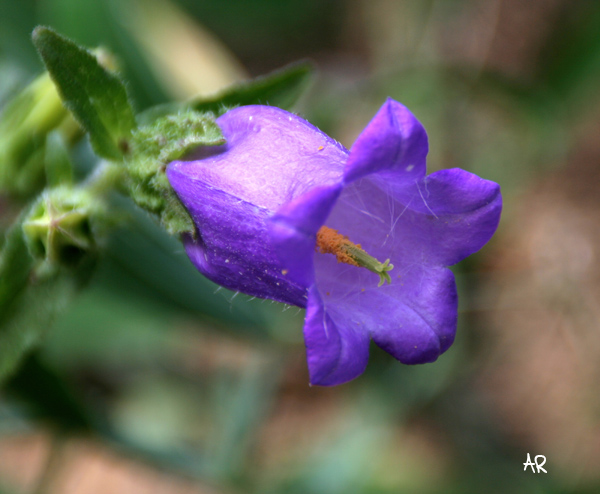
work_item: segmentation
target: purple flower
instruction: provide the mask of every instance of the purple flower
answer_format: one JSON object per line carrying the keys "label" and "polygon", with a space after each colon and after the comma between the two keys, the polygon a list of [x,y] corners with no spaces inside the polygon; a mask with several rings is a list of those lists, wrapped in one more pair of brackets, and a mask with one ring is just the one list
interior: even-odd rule
{"label": "purple flower", "polygon": [[480,249],[493,236],[499,221],[502,203],[499,186],[460,169],[442,170],[426,176],[427,134],[409,109],[389,98],[352,146],[350,151],[298,116],[273,107],[249,106],[231,110],[217,120],[228,144],[200,150],[187,161],[172,162],[167,169],[167,177],[197,226],[197,235],[184,237],[186,252],[197,268],[210,279],[228,288],[307,308],[304,333],[311,384],[336,385],[358,377],[366,368],[370,339],[404,364],[432,362],[453,343],[457,320],[457,295],[453,273],[447,268]]}

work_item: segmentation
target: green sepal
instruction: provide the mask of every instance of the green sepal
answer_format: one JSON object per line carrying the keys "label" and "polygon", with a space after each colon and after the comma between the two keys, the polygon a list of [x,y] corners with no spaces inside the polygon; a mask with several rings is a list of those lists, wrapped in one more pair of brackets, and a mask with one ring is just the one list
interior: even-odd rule
{"label": "green sepal", "polygon": [[129,179],[129,195],[142,208],[158,216],[166,230],[172,234],[187,232],[194,233],[194,224],[188,213],[169,184],[166,174],[166,166],[171,162],[180,158],[201,146],[212,146],[225,144],[225,140],[212,115],[189,111],[159,118],[150,125],[143,126],[136,130],[132,135],[130,158],[126,162]]}
{"label": "green sepal", "polygon": [[136,125],[133,111],[128,98],[125,86],[115,73],[103,67],[99,61],[97,56],[46,27],[37,27],[33,33],[33,41],[65,105],[89,134],[92,147],[99,156],[112,160],[121,160],[128,149],[130,136]]}
{"label": "green sepal", "polygon": [[149,109],[137,116],[140,122],[146,123],[153,122],[156,118],[183,110],[190,109],[201,112],[211,112],[219,116],[232,107],[258,104],[274,106],[284,109],[291,109],[308,86],[314,71],[313,65],[308,61],[295,63],[254,79],[230,86],[213,96],[205,98],[197,98],[181,103],[166,103]]}

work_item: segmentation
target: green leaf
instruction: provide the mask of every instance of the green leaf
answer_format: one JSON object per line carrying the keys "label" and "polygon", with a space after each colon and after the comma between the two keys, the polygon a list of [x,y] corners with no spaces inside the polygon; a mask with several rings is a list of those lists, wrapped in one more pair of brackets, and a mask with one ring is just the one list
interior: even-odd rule
{"label": "green leaf", "polygon": [[135,117],[124,85],[117,75],[103,67],[95,55],[46,27],[37,27],[33,33],[33,41],[52,79],[56,85],[64,103],[88,133],[94,150],[99,156],[113,160],[120,160],[127,149],[130,136],[135,126]]}
{"label": "green leaf", "polygon": [[40,270],[28,249],[22,226],[29,214],[28,210],[11,228],[7,234],[0,257],[0,384],[15,371],[23,358],[38,343],[54,317],[64,309],[76,293],[82,284],[88,280],[95,262],[95,256],[87,256],[73,269]]}
{"label": "green leaf", "polygon": [[196,111],[220,114],[230,107],[258,104],[269,105],[285,109],[292,107],[307,87],[314,69],[311,63],[305,61],[293,64],[261,77],[230,87],[210,98],[201,98],[191,101],[191,107]]}
{"label": "green leaf", "polygon": [[240,106],[258,104],[266,104],[284,109],[290,109],[296,102],[307,87],[315,69],[311,63],[305,61],[289,65],[264,76],[225,88],[223,91],[209,98],[199,98],[184,102],[163,104],[150,108],[138,115],[138,120],[144,124],[150,124],[161,117],[192,109],[201,112],[209,112],[220,115],[230,108]]}

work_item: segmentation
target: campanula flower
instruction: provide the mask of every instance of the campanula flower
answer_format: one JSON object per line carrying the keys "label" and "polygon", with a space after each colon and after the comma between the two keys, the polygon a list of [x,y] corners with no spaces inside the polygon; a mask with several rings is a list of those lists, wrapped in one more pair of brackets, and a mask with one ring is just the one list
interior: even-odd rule
{"label": "campanula flower", "polygon": [[350,151],[298,116],[273,107],[247,106],[231,110],[216,120],[228,142],[221,146],[202,148],[185,161],[172,162],[167,169],[168,179],[198,228],[196,234],[183,237],[186,251],[194,265],[208,278],[228,288],[306,308],[304,333],[311,384],[336,385],[358,377],[366,368],[370,340],[407,365],[434,361],[453,343],[457,322],[457,295],[454,276],[448,268],[481,248],[493,236],[499,221],[502,203],[499,186],[460,169],[441,170],[426,176],[427,135],[422,125],[406,107],[389,98],[358,138]]}

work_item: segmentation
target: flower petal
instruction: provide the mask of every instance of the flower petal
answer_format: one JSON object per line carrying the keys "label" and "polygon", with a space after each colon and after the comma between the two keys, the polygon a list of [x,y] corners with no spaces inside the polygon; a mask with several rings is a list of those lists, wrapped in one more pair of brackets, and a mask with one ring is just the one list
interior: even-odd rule
{"label": "flower petal", "polygon": [[374,181],[384,188],[396,202],[396,207],[405,207],[404,214],[396,220],[393,234],[402,237],[404,245],[430,262],[447,266],[455,264],[481,248],[488,242],[498,227],[502,208],[502,199],[499,185],[461,169],[447,169],[436,172],[409,186],[398,187],[388,180],[383,181],[381,177],[375,177]]}
{"label": "flower petal", "polygon": [[263,298],[269,298],[282,302],[304,307],[306,302],[306,286],[301,286],[282,275],[282,268],[269,241],[268,223],[272,213],[268,210],[258,207],[220,190],[210,187],[200,181],[191,181],[180,174],[177,168],[172,168],[169,177],[180,198],[187,204],[188,210],[198,228],[198,232],[195,236],[187,235],[182,238],[189,258],[199,271],[212,281],[232,290]]}
{"label": "flower petal", "polygon": [[385,316],[379,320],[372,320],[369,327],[372,337],[376,344],[405,364],[420,364],[434,361],[451,346],[454,340],[457,324],[457,307],[458,301],[454,274],[448,268],[420,268],[396,277],[394,281],[385,291],[373,289],[368,291],[367,298],[372,308],[380,306]]}
{"label": "flower petal", "polygon": [[231,110],[216,120],[228,143],[215,148],[201,148],[185,160],[171,163],[168,169],[175,168],[190,181],[197,180],[245,201],[275,212],[282,205],[309,190],[316,185],[325,185],[340,181],[348,150],[300,117],[275,107],[261,106],[245,106]]}
{"label": "flower petal", "polygon": [[[405,364],[414,364],[431,362],[450,347],[454,339],[457,321],[457,293],[453,274],[449,269],[440,267],[414,266],[393,271],[392,283],[378,287],[367,278],[355,277],[355,282],[346,278],[341,286],[339,278],[318,278],[316,287],[324,303],[324,310],[330,317],[331,322],[339,331],[350,330],[370,336],[382,348]],[[352,275],[351,265],[345,272]]]}
{"label": "flower petal", "polygon": [[366,367],[368,361],[369,335],[363,331],[355,330],[341,314],[331,315],[325,309],[317,290],[314,286],[309,292],[309,297],[304,330],[304,335],[307,353],[310,383],[314,385],[330,386],[344,383],[360,375]]}
{"label": "flower petal", "polygon": [[291,280],[306,287],[310,286],[314,281],[313,255],[315,250],[317,232],[324,222],[340,193],[342,188],[341,183],[327,187],[316,187],[303,195],[285,205],[272,217],[270,230],[271,240],[286,276]]}
{"label": "flower petal", "polygon": [[446,266],[454,264],[480,249],[491,237],[498,226],[502,205],[499,185],[458,169],[439,171],[411,184],[398,184],[388,177],[374,174],[352,183],[345,187],[326,222],[328,226],[346,235],[355,243],[360,243],[367,252],[381,261],[389,258],[395,266],[416,264]]}
{"label": "flower petal", "polygon": [[[308,284],[301,285],[286,276],[274,249],[269,231],[271,218],[281,207],[317,187],[339,186],[348,152],[338,143],[301,118],[278,108],[263,106],[245,106],[229,111],[217,120],[228,143],[222,146],[200,148],[185,161],[171,162],[167,168],[167,176],[171,185],[190,214],[197,228],[197,235],[184,237],[184,242],[188,255],[197,268],[211,280],[230,289],[261,297],[305,307]],[[294,258],[295,252],[292,245],[288,258]]]}
{"label": "flower petal", "polygon": [[393,172],[396,181],[411,182],[426,176],[426,157],[428,150],[428,139],[425,129],[412,113],[405,106],[389,98],[359,136],[352,147],[345,171],[345,181],[350,182],[372,173],[381,172]]}
{"label": "flower petal", "polygon": [[499,184],[486,180],[461,169],[448,169],[439,171],[427,176],[423,183],[425,191],[417,191],[421,199],[411,208],[430,218],[431,213],[438,221],[430,222],[431,226],[426,229],[429,238],[436,239],[437,258],[443,265],[453,265],[482,248],[490,239],[497,229],[500,219],[502,207],[502,198]]}

